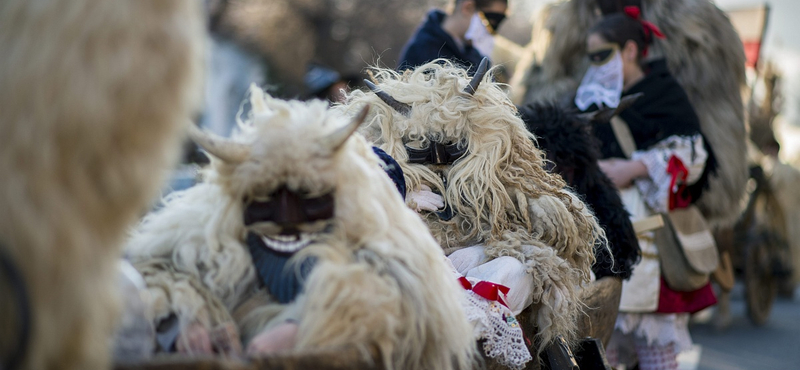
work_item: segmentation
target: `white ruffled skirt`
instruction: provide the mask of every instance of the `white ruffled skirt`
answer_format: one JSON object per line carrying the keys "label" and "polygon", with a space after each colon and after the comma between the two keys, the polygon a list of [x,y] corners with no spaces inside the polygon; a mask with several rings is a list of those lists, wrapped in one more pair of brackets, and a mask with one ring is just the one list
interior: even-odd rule
{"label": "white ruffled skirt", "polygon": [[631,336],[645,340],[649,346],[666,346],[670,344],[674,344],[677,352],[681,352],[690,349],[692,345],[691,337],[688,329],[689,313],[673,314],[641,313],[624,313],[620,312],[618,316],[615,325],[615,331],[625,336]]}

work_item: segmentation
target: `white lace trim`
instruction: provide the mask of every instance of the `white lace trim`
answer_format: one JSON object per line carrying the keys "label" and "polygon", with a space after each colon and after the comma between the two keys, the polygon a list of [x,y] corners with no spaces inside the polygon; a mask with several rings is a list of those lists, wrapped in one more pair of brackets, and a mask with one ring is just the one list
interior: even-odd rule
{"label": "white lace trim", "polygon": [[677,352],[681,352],[692,348],[692,341],[688,328],[689,314],[666,314],[644,313],[624,313],[620,312],[615,323],[615,328],[625,334],[633,334],[638,337],[644,338],[649,345],[656,344],[660,346],[665,346],[674,342]]}
{"label": "white lace trim", "polygon": [[486,356],[493,358],[500,364],[515,370],[524,368],[526,363],[533,359],[526,345],[522,330],[517,320],[508,308],[495,301],[490,301],[469,290],[465,290],[466,297],[465,310],[468,320],[475,325],[474,333],[477,338],[485,339],[483,346]]}

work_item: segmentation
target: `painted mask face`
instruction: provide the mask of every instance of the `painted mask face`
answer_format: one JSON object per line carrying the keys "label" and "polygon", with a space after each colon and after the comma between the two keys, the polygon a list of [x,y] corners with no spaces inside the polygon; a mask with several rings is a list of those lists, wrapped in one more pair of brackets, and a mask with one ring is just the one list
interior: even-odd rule
{"label": "painted mask face", "polygon": [[248,230],[258,236],[266,247],[278,252],[287,253],[293,253],[305,247],[330,230],[334,214],[334,201],[333,192],[320,195],[311,195],[306,192],[290,190],[285,184],[265,197],[258,197],[246,202],[244,210],[244,223]]}
{"label": "painted mask face", "polygon": [[[191,125],[189,134],[195,142],[213,157],[211,173],[231,197],[241,202],[241,220],[249,238],[257,241],[257,246],[290,255],[331,233],[336,222],[335,203],[337,191],[335,170],[323,170],[333,168],[337,153],[363,120],[369,108],[365,107],[355,119],[342,126],[340,116],[328,114],[327,105],[320,103],[307,106],[296,102],[289,102],[294,111],[266,96],[254,85],[251,89],[252,119],[257,124],[241,125],[241,137],[234,140],[219,137]],[[268,108],[268,104],[275,104],[274,111]],[[248,142],[242,138],[253,140]]]}
{"label": "painted mask face", "polygon": [[[449,119],[442,120],[422,118],[426,124],[420,124],[420,118],[414,117],[412,106],[396,99],[366,79],[365,84],[385,103],[401,116],[401,120],[412,120],[414,124],[408,125],[404,123],[398,126],[406,127],[394,132],[402,142],[400,158],[406,160],[411,169],[418,168],[421,176],[416,179],[424,185],[429,186],[437,193],[449,193],[448,189],[453,168],[458,168],[464,160],[471,158],[468,148],[469,126],[462,115],[453,112],[464,112],[464,102],[470,101],[488,69],[488,59],[484,59],[478,67],[477,71],[466,86],[458,88],[460,92],[441,100],[420,102],[416,109],[431,110],[428,114],[445,116]],[[445,208],[434,212],[441,219],[446,221],[452,219],[454,215],[448,200],[452,198],[452,194],[445,197]],[[425,84],[437,82],[434,73],[428,76],[428,80]],[[448,87],[455,80],[446,80]]]}
{"label": "painted mask face", "polygon": [[620,51],[618,45],[608,43],[589,51],[587,55],[591,63],[577,91],[575,102],[576,106],[581,110],[587,110],[593,103],[599,108],[607,107],[614,108],[618,106],[623,89],[623,63]]}
{"label": "painted mask face", "polygon": [[245,241],[262,282],[277,301],[285,304],[293,301],[302,289],[303,281],[312,270],[316,262],[315,256],[298,261],[299,272],[288,268],[288,262],[295,253],[315,242],[319,241],[333,229],[334,209],[334,196],[332,192],[314,196],[305,191],[294,191],[283,184],[266,196],[246,200],[243,215],[247,236]]}
{"label": "painted mask face", "polygon": [[466,147],[457,143],[444,144],[434,141],[430,141],[426,147],[422,148],[414,148],[408,145],[405,146],[409,158],[408,162],[425,165],[451,165],[466,153]]}
{"label": "painted mask face", "polygon": [[[448,145],[430,139],[424,146],[418,143],[410,144],[406,144],[405,148],[408,155],[408,162],[426,166],[441,177],[443,185],[446,187],[448,182],[448,173],[453,164],[466,154],[466,145],[458,142],[448,141]],[[435,212],[440,219],[447,221],[453,218],[454,214],[450,206],[446,204],[445,208]]]}

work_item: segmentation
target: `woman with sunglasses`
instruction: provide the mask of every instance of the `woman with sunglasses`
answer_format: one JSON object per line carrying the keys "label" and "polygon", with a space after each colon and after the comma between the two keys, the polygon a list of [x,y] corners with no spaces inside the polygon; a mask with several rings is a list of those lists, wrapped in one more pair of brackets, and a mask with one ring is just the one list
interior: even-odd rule
{"label": "woman with sunglasses", "polygon": [[483,58],[491,55],[494,45],[494,34],[505,18],[508,5],[507,0],[455,0],[454,10],[449,14],[437,9],[431,10],[428,14],[426,20],[415,33],[403,49],[398,65],[398,70],[410,69],[440,58],[448,59],[468,69],[470,73],[474,72]]}
{"label": "woman with sunglasses", "polygon": [[[714,156],[701,131],[698,118],[685,92],[670,73],[664,59],[645,61],[648,48],[655,37],[664,38],[657,26],[641,19],[639,7],[626,7],[624,12],[605,16],[590,29],[586,42],[591,65],[578,90],[574,104],[581,110],[618,106],[621,96],[643,94],[634,104],[609,122],[592,124],[592,132],[602,142],[600,168],[620,190],[622,199],[633,220],[687,206],[699,198],[707,184],[708,176],[717,168]],[[688,313],[698,311],[716,302],[709,284],[695,292],[674,292],[661,279],[657,246],[654,242],[652,232],[638,237],[643,259],[635,268],[630,279],[624,282],[619,314],[611,341],[606,350],[611,365],[625,364],[630,368],[638,362],[641,370],[677,369],[676,354],[692,345],[688,330]]]}

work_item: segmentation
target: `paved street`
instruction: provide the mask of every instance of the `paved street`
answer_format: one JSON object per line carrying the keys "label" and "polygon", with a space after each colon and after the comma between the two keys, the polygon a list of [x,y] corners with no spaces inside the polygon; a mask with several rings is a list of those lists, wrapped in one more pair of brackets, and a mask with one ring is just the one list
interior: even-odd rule
{"label": "paved street", "polygon": [[[740,284],[732,293],[732,301],[731,308],[732,320],[728,329],[722,332],[716,331],[711,323],[695,323],[690,327],[693,339],[697,346],[694,352],[682,356],[681,370],[800,370],[800,289],[796,292],[794,300],[778,299],[775,304],[769,322],[764,327],[754,327],[747,318],[742,288]],[[699,350],[699,362],[697,356]]]}

